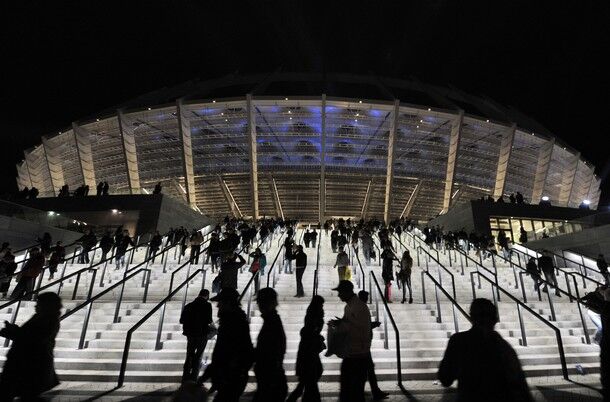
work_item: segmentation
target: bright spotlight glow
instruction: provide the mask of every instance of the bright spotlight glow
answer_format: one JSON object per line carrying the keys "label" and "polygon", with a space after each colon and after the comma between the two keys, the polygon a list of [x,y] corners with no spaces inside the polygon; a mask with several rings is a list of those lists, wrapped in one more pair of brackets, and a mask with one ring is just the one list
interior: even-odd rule
{"label": "bright spotlight glow", "polygon": [[540,199],[542,199],[542,201],[549,201],[549,197],[548,196],[544,196]]}
{"label": "bright spotlight glow", "polygon": [[111,210],[113,214],[117,214],[119,211],[117,209],[113,209]]}
{"label": "bright spotlight glow", "polygon": [[590,205],[591,201],[587,199],[585,199],[584,201],[583,199],[583,204],[588,205]]}

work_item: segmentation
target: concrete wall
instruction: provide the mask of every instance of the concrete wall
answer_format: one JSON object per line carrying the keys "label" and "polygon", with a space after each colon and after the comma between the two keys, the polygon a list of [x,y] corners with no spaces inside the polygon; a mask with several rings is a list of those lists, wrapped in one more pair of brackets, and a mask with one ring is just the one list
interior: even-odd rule
{"label": "concrete wall", "polygon": [[66,230],[44,225],[37,223],[16,218],[0,215],[0,242],[10,242],[12,250],[16,250],[36,244],[36,238],[41,237],[46,232],[50,233],[54,242],[62,240],[64,244],[69,244],[83,235],[80,233]]}
{"label": "concrete wall", "polygon": [[594,258],[601,253],[606,256],[610,256],[610,225],[602,226],[586,229],[579,232],[527,242],[528,247],[532,249],[544,248],[555,252],[561,255],[561,250],[569,249],[585,255]]}
{"label": "concrete wall", "polygon": [[473,211],[471,203],[465,203],[455,207],[448,211],[448,213],[441,215],[429,221],[428,226],[434,226],[439,225],[449,232],[449,230],[454,231],[464,228],[468,232],[475,230],[475,224],[473,216]]}
{"label": "concrete wall", "polygon": [[199,229],[211,224],[216,223],[214,220],[192,209],[186,204],[171,197],[163,197],[159,211],[156,227],[156,229],[163,233],[171,227],[175,228],[181,226],[183,226],[188,229]]}

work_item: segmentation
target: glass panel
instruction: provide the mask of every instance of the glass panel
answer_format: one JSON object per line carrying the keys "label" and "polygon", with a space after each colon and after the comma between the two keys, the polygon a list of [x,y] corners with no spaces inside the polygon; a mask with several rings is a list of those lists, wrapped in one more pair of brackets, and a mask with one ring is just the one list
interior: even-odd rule
{"label": "glass panel", "polygon": [[509,220],[508,218],[499,218],[498,221],[498,225],[500,229],[504,229],[506,230],[510,229]]}
{"label": "glass panel", "polygon": [[496,218],[490,218],[490,227],[493,231],[493,229],[498,229],[498,223]]}

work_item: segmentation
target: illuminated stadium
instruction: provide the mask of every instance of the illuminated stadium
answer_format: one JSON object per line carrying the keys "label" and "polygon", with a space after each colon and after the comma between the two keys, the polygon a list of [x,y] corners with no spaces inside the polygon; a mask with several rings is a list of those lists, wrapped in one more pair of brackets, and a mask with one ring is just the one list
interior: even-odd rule
{"label": "illuminated stadium", "polygon": [[42,138],[41,144],[25,152],[25,160],[18,165],[18,187],[37,187],[42,197],[54,197],[65,183],[73,190],[84,183],[94,190],[99,181],[108,181],[112,194],[148,194],[161,181],[164,193],[178,197],[211,216],[283,216],[313,222],[332,217],[356,217],[388,219],[402,217],[425,221],[465,201],[490,195],[496,198],[518,192],[534,204],[547,195],[553,205],[576,207],[585,199],[596,209],[599,198],[600,179],[594,175],[594,166],[530,118],[483,96],[474,96],[452,89],[409,81],[370,76],[277,73],[246,76],[231,75],[217,80],[191,82],[153,92],[81,120]]}

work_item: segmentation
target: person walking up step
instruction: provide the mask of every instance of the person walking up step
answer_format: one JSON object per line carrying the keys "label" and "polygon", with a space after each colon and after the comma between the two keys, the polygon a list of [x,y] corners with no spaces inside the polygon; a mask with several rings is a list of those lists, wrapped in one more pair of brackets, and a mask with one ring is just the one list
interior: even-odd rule
{"label": "person walking up step", "polygon": [[202,289],[196,299],[185,306],[180,317],[180,322],[183,327],[183,335],[187,337],[187,346],[182,379],[182,382],[191,381],[196,381],[199,373],[201,358],[206,346],[209,327],[212,322],[212,309],[211,305],[208,301],[210,292],[206,289]]}

